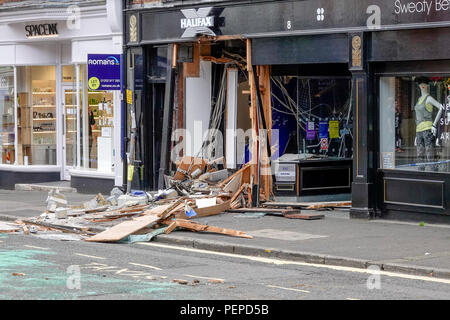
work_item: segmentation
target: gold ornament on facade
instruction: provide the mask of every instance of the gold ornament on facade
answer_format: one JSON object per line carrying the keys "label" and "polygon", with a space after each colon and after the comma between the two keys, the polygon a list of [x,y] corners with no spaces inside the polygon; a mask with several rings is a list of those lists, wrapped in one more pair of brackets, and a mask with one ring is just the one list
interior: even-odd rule
{"label": "gold ornament on facade", "polygon": [[130,18],[129,23],[130,41],[131,42],[137,42],[137,20],[135,15],[131,15]]}
{"label": "gold ornament on facade", "polygon": [[361,48],[362,42],[360,36],[354,36],[352,39],[352,66],[355,67],[361,67],[362,65],[362,59]]}

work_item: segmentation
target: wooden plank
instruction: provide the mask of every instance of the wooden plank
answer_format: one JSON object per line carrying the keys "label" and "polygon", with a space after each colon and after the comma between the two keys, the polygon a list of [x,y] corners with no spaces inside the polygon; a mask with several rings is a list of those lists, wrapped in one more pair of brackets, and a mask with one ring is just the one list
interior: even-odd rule
{"label": "wooden plank", "polygon": [[316,209],[325,208],[344,207],[351,206],[352,202],[351,201],[349,202],[339,202],[321,203],[317,203],[309,205],[306,209]]}
{"label": "wooden plank", "polygon": [[298,213],[292,213],[286,212],[283,214],[285,218],[294,219],[310,220],[314,220],[323,219],[325,216],[321,214],[316,214]]}
{"label": "wooden plank", "polygon": [[247,186],[247,184],[242,184],[238,191],[233,195],[230,201],[231,202],[233,202],[241,193]]}
{"label": "wooden plank", "polygon": [[242,213],[251,212],[255,212],[274,213],[282,213],[287,210],[286,209],[276,208],[239,208],[235,209],[230,209],[226,211],[231,212]]}
{"label": "wooden plank", "polygon": [[148,226],[161,220],[162,218],[156,215],[145,215],[134,220],[128,221],[123,222],[96,235],[84,240],[90,242],[115,242],[120,240]]}
{"label": "wooden plank", "polygon": [[351,206],[352,202],[350,201],[337,201],[333,202],[264,202],[263,205],[273,207],[271,206],[280,207],[304,207],[309,209],[310,207],[323,206],[334,207]]}
{"label": "wooden plank", "polygon": [[186,198],[182,197],[177,199],[173,202],[165,205],[161,205],[153,208],[144,212],[144,215],[155,215],[160,217],[164,219],[165,218],[169,216],[173,211],[179,210],[179,209]]}
{"label": "wooden plank", "polygon": [[254,238],[252,236],[248,235],[241,231],[230,229],[221,228],[213,226],[204,225],[192,222],[187,220],[177,219],[176,222],[177,226],[183,228],[194,231],[203,231],[222,234],[238,237],[246,238],[250,239]]}
{"label": "wooden plank", "polygon": [[176,222],[175,221],[171,223],[170,223],[166,230],[165,229],[165,234],[168,234],[172,232],[177,226]]}

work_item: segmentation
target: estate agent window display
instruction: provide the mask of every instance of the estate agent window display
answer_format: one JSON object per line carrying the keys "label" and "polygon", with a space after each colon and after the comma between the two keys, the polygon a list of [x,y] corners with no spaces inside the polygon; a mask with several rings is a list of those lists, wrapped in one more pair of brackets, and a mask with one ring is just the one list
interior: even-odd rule
{"label": "estate agent window display", "polygon": [[408,77],[380,77],[380,167],[384,169],[391,169],[412,171],[445,172],[450,172],[450,77],[419,77],[412,76]]}

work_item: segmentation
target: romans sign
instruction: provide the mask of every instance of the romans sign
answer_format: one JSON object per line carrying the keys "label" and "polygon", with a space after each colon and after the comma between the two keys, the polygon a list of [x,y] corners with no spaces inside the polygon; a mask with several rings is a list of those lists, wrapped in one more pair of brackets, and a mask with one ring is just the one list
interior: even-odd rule
{"label": "romans sign", "polygon": [[88,85],[89,89],[94,90],[121,90],[121,55],[90,54],[88,54]]}

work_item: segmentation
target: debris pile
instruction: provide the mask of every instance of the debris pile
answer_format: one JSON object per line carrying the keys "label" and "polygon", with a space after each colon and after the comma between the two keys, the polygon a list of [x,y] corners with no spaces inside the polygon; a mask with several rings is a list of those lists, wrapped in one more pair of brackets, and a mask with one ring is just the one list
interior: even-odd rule
{"label": "debris pile", "polygon": [[[3,229],[13,232],[21,231],[26,234],[41,232],[66,233],[75,233],[83,240],[96,242],[125,242],[148,241],[157,235],[163,233],[167,234],[177,229],[184,229],[196,232],[210,232],[245,238],[253,238],[241,231],[222,228],[193,222],[192,219],[220,214],[230,209],[242,208],[250,205],[251,198],[249,186],[250,178],[250,164],[244,165],[241,169],[230,175],[227,169],[218,170],[217,160],[209,162],[201,158],[185,157],[177,163],[177,170],[173,177],[165,176],[166,188],[153,194],[143,191],[132,191],[127,195],[116,186],[106,198],[100,193],[90,200],[79,205],[70,205],[63,194],[56,190],[50,191],[46,200],[47,210],[40,216],[16,222]],[[61,235],[61,240],[69,240]]]}
{"label": "debris pile", "polygon": [[[151,239],[154,235],[162,233],[168,234],[178,228],[190,230],[196,232],[204,231],[251,239],[253,237],[241,231],[228,229],[196,223],[191,219],[219,214],[231,209],[241,208],[249,205],[249,199],[250,165],[245,165],[238,171],[230,175],[226,169],[218,170],[217,165],[217,160],[209,162],[201,158],[185,157],[177,164],[177,170],[173,177],[164,176],[167,189],[161,190],[148,199],[148,205],[135,203],[130,207],[121,207],[114,212],[107,211],[100,217],[90,221],[107,221],[116,219],[126,215],[135,217],[131,220],[124,221],[86,240],[86,241],[101,242],[131,241],[137,233],[144,233],[144,237],[138,237],[138,239]],[[127,201],[132,201],[136,196],[129,197]]]}
{"label": "debris pile", "polygon": [[[45,233],[47,237],[63,240],[77,240],[82,239],[93,242],[115,242],[130,243],[140,241],[148,241],[160,234],[167,234],[179,228],[196,232],[208,232],[249,239],[253,238],[245,232],[197,223],[192,219],[220,214],[226,211],[231,212],[273,214],[292,219],[314,220],[325,218],[322,214],[302,212],[303,209],[314,210],[324,210],[350,206],[352,202],[321,202],[317,203],[303,202],[288,203],[270,202],[263,202],[259,208],[252,207],[252,183],[251,166],[248,162],[232,174],[226,169],[219,169],[218,160],[208,162],[201,158],[185,157],[177,163],[177,169],[173,177],[165,176],[166,189],[153,193],[142,191],[133,191],[125,193],[117,187],[113,189],[107,199],[100,193],[90,200],[78,205],[69,205],[64,195],[58,191],[50,190],[46,202],[46,212],[37,217],[17,221],[13,224],[4,225],[1,232],[22,232],[27,235],[32,234]],[[71,232],[72,236],[66,235]]]}

